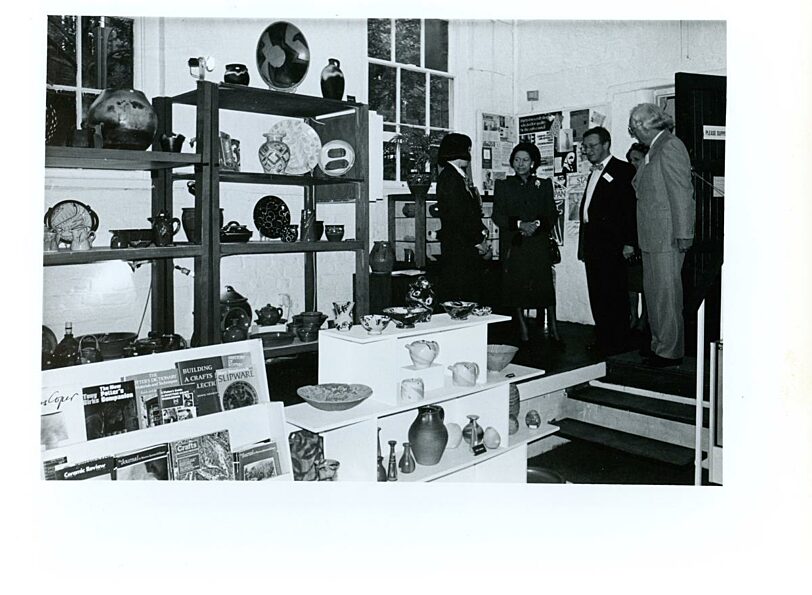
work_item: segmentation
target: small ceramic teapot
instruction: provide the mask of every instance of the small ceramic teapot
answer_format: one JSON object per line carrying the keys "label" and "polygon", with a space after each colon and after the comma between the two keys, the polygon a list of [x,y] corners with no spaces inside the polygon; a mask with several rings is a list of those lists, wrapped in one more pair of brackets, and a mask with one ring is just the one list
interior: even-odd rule
{"label": "small ceramic teapot", "polygon": [[152,223],[153,235],[153,243],[157,246],[168,246],[172,245],[172,238],[180,229],[181,223],[179,219],[174,217],[169,217],[165,211],[161,210],[158,214],[147,219]]}
{"label": "small ceramic teapot", "polygon": [[436,341],[418,340],[404,346],[409,350],[409,354],[416,369],[428,368],[439,354],[439,345]]}
{"label": "small ceramic teapot", "polygon": [[71,250],[90,250],[92,246],[92,241],[96,238],[95,233],[87,227],[83,226],[72,229],[72,232]]}
{"label": "small ceramic teapot", "polygon": [[458,362],[447,368],[452,372],[452,383],[456,386],[475,386],[479,372],[479,366],[474,362]]}
{"label": "small ceramic teapot", "polygon": [[257,316],[256,323],[261,326],[269,326],[277,324],[282,318],[283,313],[282,308],[273,306],[270,304],[267,305],[258,310],[254,310]]}

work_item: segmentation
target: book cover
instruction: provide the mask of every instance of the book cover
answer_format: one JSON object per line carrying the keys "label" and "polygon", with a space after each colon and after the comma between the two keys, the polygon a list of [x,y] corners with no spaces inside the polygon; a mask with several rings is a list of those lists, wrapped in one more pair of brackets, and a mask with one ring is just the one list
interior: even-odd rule
{"label": "book cover", "polygon": [[257,379],[254,368],[227,368],[218,371],[216,377],[217,386],[222,408],[225,411],[259,403],[259,389],[257,383]]}
{"label": "book cover", "polygon": [[220,412],[220,401],[216,381],[216,372],[224,366],[222,357],[218,356],[179,362],[176,364],[178,383],[184,385],[193,385],[198,416]]}
{"label": "book cover", "polygon": [[195,391],[193,385],[183,385],[181,386],[168,387],[158,389],[158,396],[160,404],[161,418],[161,424],[166,424],[193,418],[197,416],[195,402]]}
{"label": "book cover", "polygon": [[58,480],[112,480],[115,466],[115,461],[114,457],[105,457],[74,464],[68,464],[60,465],[55,468],[55,478]]}
{"label": "book cover", "polygon": [[123,454],[117,455],[115,461],[114,479],[119,480],[168,480],[168,462],[169,448],[168,444],[161,444]]}
{"label": "book cover", "polygon": [[243,353],[235,354],[230,354],[223,356],[223,364],[222,368],[245,368],[254,367],[254,362],[252,361],[251,354],[247,352]]}
{"label": "book cover", "polygon": [[66,386],[43,386],[41,393],[41,449],[46,450],[86,441],[85,418],[81,387],[65,385]]}
{"label": "book cover", "polygon": [[233,463],[228,430],[224,430],[191,438],[170,442],[170,477],[175,480],[233,480],[234,476]]}
{"label": "book cover", "polygon": [[160,415],[156,418],[150,415],[150,402],[154,410],[159,388],[171,386],[175,386],[179,384],[178,372],[174,369],[167,369],[158,371],[134,375],[122,378],[125,381],[133,381],[137,397],[137,402],[139,413],[139,423],[141,428],[150,427],[160,424]]}
{"label": "book cover", "polygon": [[43,461],[43,479],[48,480],[56,480],[56,467],[64,465],[67,463],[67,457],[63,456],[57,458]]}
{"label": "book cover", "polygon": [[139,429],[139,416],[136,401],[135,389],[133,380],[83,388],[82,393],[83,397],[87,440],[91,440],[123,433]]}
{"label": "book cover", "polygon": [[235,479],[247,481],[260,481],[269,479],[278,475],[282,472],[280,466],[278,450],[275,442],[268,440],[248,447],[234,453],[235,467]]}

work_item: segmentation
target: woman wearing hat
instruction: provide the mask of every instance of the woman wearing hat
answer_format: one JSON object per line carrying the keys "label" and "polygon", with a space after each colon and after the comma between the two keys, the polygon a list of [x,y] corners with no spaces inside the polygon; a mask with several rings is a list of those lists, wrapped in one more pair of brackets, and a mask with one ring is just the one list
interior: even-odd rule
{"label": "woman wearing hat", "polygon": [[487,229],[482,221],[481,203],[478,196],[470,191],[467,183],[465,170],[470,165],[472,140],[465,134],[449,133],[442,139],[438,152],[438,164],[441,169],[437,178],[436,193],[441,229],[439,236],[441,244],[440,283],[443,300],[479,301],[482,279],[483,259],[490,251]]}
{"label": "woman wearing hat", "polygon": [[[533,143],[522,142],[515,146],[510,157],[510,163],[516,175],[495,182],[493,220],[499,226],[502,249],[503,277],[503,305],[513,308],[519,327],[520,338],[523,342],[529,340],[528,327],[522,310],[532,308],[537,310],[537,320],[543,324],[545,310],[549,307],[554,307],[555,299],[550,252],[550,231],[557,218],[552,181],[545,178],[536,178],[535,172],[541,161],[539,149]],[[557,341],[557,331],[551,321],[551,332]]]}

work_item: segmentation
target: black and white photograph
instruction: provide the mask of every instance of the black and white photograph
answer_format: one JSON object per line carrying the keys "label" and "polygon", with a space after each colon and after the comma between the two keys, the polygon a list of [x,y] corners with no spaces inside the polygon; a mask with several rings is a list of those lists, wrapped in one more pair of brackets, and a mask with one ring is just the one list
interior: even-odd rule
{"label": "black and white photograph", "polygon": [[[240,577],[212,578],[203,590],[332,588],[515,589],[640,592],[661,589],[729,592],[750,573],[764,574],[765,590],[792,591],[785,568],[801,567],[812,551],[811,371],[807,371],[812,240],[802,224],[812,215],[798,161],[809,152],[812,7],[783,0],[760,8],[711,1],[667,8],[633,0],[568,6],[476,6],[451,0],[446,4],[307,3],[275,8],[255,1],[218,6],[181,0],[175,5],[142,4],[69,2],[24,7],[9,59],[9,160],[8,341],[21,410],[6,417],[23,424],[13,450],[41,441],[17,476],[42,525],[29,540],[52,539],[65,583],[89,547],[105,569],[149,545],[198,564],[212,544],[241,556]],[[780,178],[764,174],[751,114],[782,114],[791,148]],[[781,234],[764,234],[765,206],[780,195],[785,214]],[[166,479],[161,486],[142,481],[60,483],[55,479]],[[110,505],[126,535],[105,526]],[[157,584],[171,592],[198,588],[169,580]],[[29,343],[38,323],[42,333],[41,357]]]}

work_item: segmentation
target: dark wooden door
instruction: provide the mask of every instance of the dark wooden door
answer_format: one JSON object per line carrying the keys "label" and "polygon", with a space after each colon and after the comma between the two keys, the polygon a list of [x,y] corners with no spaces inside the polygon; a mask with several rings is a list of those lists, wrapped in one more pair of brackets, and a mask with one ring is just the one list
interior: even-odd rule
{"label": "dark wooden door", "polygon": [[724,214],[723,178],[725,174],[725,139],[718,131],[724,130],[726,122],[726,77],[685,73],[675,73],[675,134],[683,141],[691,158],[696,207],[696,223],[694,244],[686,257],[683,273],[685,299],[686,351],[696,353],[697,309],[704,298],[706,305],[705,330],[706,341],[717,341],[720,335],[721,291],[721,265],[723,260]]}

